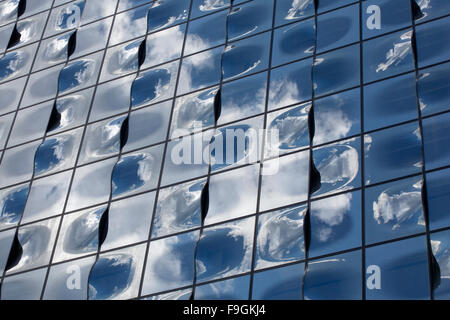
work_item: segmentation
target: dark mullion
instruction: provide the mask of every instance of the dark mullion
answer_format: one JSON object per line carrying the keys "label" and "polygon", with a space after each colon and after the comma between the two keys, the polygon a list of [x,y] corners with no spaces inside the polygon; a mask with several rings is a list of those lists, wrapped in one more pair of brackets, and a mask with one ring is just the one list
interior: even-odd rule
{"label": "dark mullion", "polygon": [[360,8],[359,13],[359,22],[360,26],[359,30],[360,52],[360,132],[361,130],[360,139],[360,157],[361,169],[360,173],[361,179],[361,244],[362,247],[361,252],[361,268],[362,300],[366,300],[366,250],[365,243],[366,239],[365,232],[365,153],[364,136],[365,138],[364,129],[364,110],[365,112],[364,103],[364,90],[363,81],[364,77],[363,52],[363,8],[363,0],[360,0],[359,3]]}
{"label": "dark mullion", "polygon": [[410,0],[411,15],[412,23],[412,29],[413,35],[411,41],[411,49],[413,52],[415,79],[416,77],[415,90],[417,105],[419,127],[421,138],[422,174],[422,191],[421,191],[423,202],[423,211],[425,223],[427,247],[428,270],[429,284],[429,291],[430,299],[434,301],[433,278],[433,254],[431,245],[430,232],[429,212],[427,202],[428,201],[426,192],[427,188],[427,178],[425,164],[426,159],[425,156],[424,135],[422,115],[419,93],[419,77],[420,79],[418,64],[418,49],[416,27],[415,19],[414,15],[413,2],[416,3],[415,0]]}
{"label": "dark mullion", "polygon": [[[63,221],[66,214],[66,210],[72,187],[77,167],[80,157],[82,148],[86,134],[88,120],[92,109],[95,96],[97,89],[98,84],[105,60],[106,54],[106,47],[104,51],[98,76],[97,75],[96,85],[92,96],[90,105],[83,130],[82,137],[80,141],[79,147],[75,163],[72,173],[63,208],[58,227],[52,251],[50,260],[50,264],[47,266],[47,270],[45,279],[41,294],[41,301],[44,296],[50,270],[54,257],[59,239]],[[109,32],[108,39],[107,43],[108,43],[112,33],[112,26]],[[117,11],[118,6],[118,2],[115,9]],[[69,61],[71,57],[67,57],[67,61]],[[115,15],[112,22],[114,24]],[[59,79],[58,84],[59,86]]]}
{"label": "dark mullion", "polygon": [[269,57],[268,72],[266,86],[266,97],[265,101],[264,122],[264,135],[261,137],[262,139],[259,168],[258,188],[257,201],[255,220],[254,233],[252,253],[251,268],[249,290],[249,300],[252,300],[253,296],[253,288],[255,269],[256,258],[257,242],[258,228],[260,212],[260,206],[262,187],[262,182],[264,162],[265,158],[266,132],[268,126],[267,121],[268,111],[270,82],[271,80],[272,62],[275,27],[276,7],[276,0],[274,0],[272,22],[270,46]]}
{"label": "dark mullion", "polygon": [[154,205],[152,210],[152,214],[148,237],[146,243],[146,248],[145,252],[143,265],[139,287],[138,293],[138,297],[141,297],[142,293],[145,276],[146,269],[151,241],[154,223],[159,197],[160,189],[161,191],[162,180],[170,137],[172,118],[173,120],[174,109],[176,105],[176,96],[180,79],[181,70],[184,56],[185,47],[187,36],[189,29],[189,24],[192,11],[193,1],[195,0],[191,0],[189,5],[189,9],[185,32],[183,42],[178,68],[177,74],[177,78],[174,90],[171,112],[169,117],[168,126],[164,149],[161,164],[158,182],[155,196]]}
{"label": "dark mullion", "polygon": [[[24,89],[19,100],[14,117],[5,142],[5,147],[7,146],[11,137],[12,131],[14,127],[16,119],[20,109],[20,105],[23,99],[25,90],[28,84],[30,77],[31,73],[28,73],[27,78],[25,82]],[[33,170],[31,180],[29,183],[25,204],[28,202],[29,196],[31,192],[32,184],[34,180],[35,169],[35,162],[36,152],[33,158]],[[15,228],[15,236],[17,236],[20,228],[26,206],[24,206],[20,219]],[[3,283],[5,277],[7,272],[6,264],[3,273],[0,279],[0,299],[1,297],[1,283]],[[37,56],[37,52],[42,42],[39,42],[30,68],[34,68],[33,67],[36,61]],[[6,152],[3,152],[0,156],[0,166],[4,156]],[[45,29],[49,21],[50,14],[48,15],[44,28]],[[55,0],[53,0],[50,8],[52,8],[54,4]],[[43,35],[42,33],[41,40],[42,40]],[[12,249],[12,243],[11,246]]]}

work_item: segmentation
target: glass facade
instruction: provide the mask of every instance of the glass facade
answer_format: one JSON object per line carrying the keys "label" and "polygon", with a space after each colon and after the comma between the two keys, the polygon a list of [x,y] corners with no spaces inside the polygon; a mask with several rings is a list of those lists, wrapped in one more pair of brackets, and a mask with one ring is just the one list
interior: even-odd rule
{"label": "glass facade", "polygon": [[450,288],[450,100],[450,2],[446,0],[100,0],[2,0],[0,6],[0,298],[4,300],[64,300],[143,299],[150,300],[391,299],[450,299]]}

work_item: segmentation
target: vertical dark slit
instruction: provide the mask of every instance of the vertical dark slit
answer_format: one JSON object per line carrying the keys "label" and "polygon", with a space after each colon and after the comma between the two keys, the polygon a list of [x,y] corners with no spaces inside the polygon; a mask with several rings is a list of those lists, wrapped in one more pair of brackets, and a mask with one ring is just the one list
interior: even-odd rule
{"label": "vertical dark slit", "polygon": [[422,12],[420,7],[415,0],[410,0],[412,9],[413,17],[414,20],[417,20],[423,17],[425,15]]}
{"label": "vertical dark slit", "polygon": [[304,248],[305,252],[309,251],[309,249],[311,241],[311,222],[310,209],[308,208],[305,215],[304,220],[303,226],[304,242]]}
{"label": "vertical dark slit", "polygon": [[120,137],[120,148],[123,149],[123,148],[126,144],[128,140],[129,130],[129,117],[127,117],[124,121],[121,128]]}
{"label": "vertical dark slit", "polygon": [[145,61],[146,57],[146,39],[144,39],[141,43],[139,47],[138,56],[138,65],[140,68]]}
{"label": "vertical dark slit", "polygon": [[312,157],[310,160],[311,163],[310,164],[311,173],[310,171],[310,182],[309,180],[310,188],[310,193],[311,195],[320,189],[321,185],[321,175],[314,163],[314,161]]}
{"label": "vertical dark slit", "polygon": [[107,208],[102,215],[101,219],[100,220],[98,232],[98,247],[100,251],[100,248],[104,242],[106,238],[108,233],[109,217],[109,208]]}
{"label": "vertical dark slit", "polygon": [[310,142],[312,146],[314,135],[315,137],[315,118],[313,104],[308,114],[308,126],[310,141]]}
{"label": "vertical dark slit", "polygon": [[18,238],[18,231],[17,231],[14,239],[6,265],[5,270],[9,270],[16,266],[19,262],[20,261],[23,254],[23,249]]}
{"label": "vertical dark slit", "polygon": [[22,16],[25,12],[26,8],[26,0],[20,0],[19,3],[18,7],[18,11],[17,15],[18,17]]}
{"label": "vertical dark slit", "polygon": [[55,101],[49,120],[48,125],[46,131],[47,133],[54,130],[60,126],[61,116],[61,115],[57,109],[56,105],[57,105],[56,101]]}
{"label": "vertical dark slit", "polygon": [[214,111],[215,123],[217,124],[218,121],[221,115],[222,108],[221,103],[221,89],[219,89],[215,97],[214,102]]}
{"label": "vertical dark slit", "polygon": [[69,39],[68,44],[67,53],[67,57],[70,57],[74,52],[76,48],[76,38],[77,31],[76,31],[72,33]]}
{"label": "vertical dark slit", "polygon": [[17,24],[16,24],[13,30],[13,32],[8,43],[7,48],[8,49],[16,45],[20,42],[21,36],[21,35],[17,29]]}
{"label": "vertical dark slit", "polygon": [[209,183],[208,181],[205,185],[204,189],[202,190],[201,197],[201,212],[202,224],[203,224],[206,218],[208,212],[209,206]]}

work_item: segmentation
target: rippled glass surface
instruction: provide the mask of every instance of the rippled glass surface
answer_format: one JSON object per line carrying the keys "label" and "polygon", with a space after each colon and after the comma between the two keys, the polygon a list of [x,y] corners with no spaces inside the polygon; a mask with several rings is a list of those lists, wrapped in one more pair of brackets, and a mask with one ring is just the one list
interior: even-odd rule
{"label": "rippled glass surface", "polygon": [[140,148],[160,142],[166,139],[169,122],[170,113],[172,105],[172,101],[168,101],[162,103],[134,111],[130,113],[128,137],[127,142],[124,148],[124,151],[134,150]]}
{"label": "rippled glass surface", "polygon": [[[192,18],[194,18],[222,9],[229,7],[231,0],[193,0],[192,3],[192,10],[191,14]],[[237,3],[239,2],[235,1],[233,2]]]}
{"label": "rippled glass surface", "polygon": [[17,32],[20,34],[20,38],[18,42],[15,42],[13,46],[9,47],[12,48],[22,46],[22,45],[36,41],[40,39],[44,30],[45,23],[48,15],[48,11],[36,15],[31,18],[21,20],[17,22],[16,27]]}
{"label": "rippled glass surface", "polygon": [[230,125],[218,128],[215,134],[211,140],[210,148],[211,150],[211,171],[215,172],[224,169],[228,169],[234,166],[250,164],[254,164],[259,160],[261,147],[263,123],[263,116],[253,118]]}
{"label": "rippled glass surface", "polygon": [[286,26],[275,30],[274,33],[274,41],[272,57],[272,65],[274,66],[285,63],[312,55],[314,52],[315,42],[315,23],[314,19],[308,19],[308,20]]}
{"label": "rippled glass surface", "polygon": [[[203,161],[209,158],[209,145],[213,132],[210,130],[205,132],[188,137],[185,139],[176,139],[169,142],[167,146],[167,155],[165,160],[162,181],[162,185],[164,186],[199,177],[208,174],[208,162]],[[203,154],[191,152],[189,150],[203,150]],[[188,150],[185,152],[182,150]]]}
{"label": "rippled glass surface", "polygon": [[146,68],[173,60],[179,58],[181,54],[186,26],[186,24],[184,24],[148,35],[146,39],[146,58],[141,68]]}
{"label": "rippled glass surface", "polygon": [[184,58],[182,63],[179,80],[177,95],[183,94],[210,86],[218,84],[220,80],[220,69],[223,47],[218,48],[206,51]]}
{"label": "rippled glass surface", "polygon": [[450,231],[445,231],[437,233],[431,235],[431,243],[433,254],[439,267],[440,277],[437,288],[434,289],[434,299],[441,300],[448,300],[450,297],[450,241],[449,243],[450,235]]}
{"label": "rippled glass surface", "polygon": [[301,206],[291,207],[273,212],[261,215],[258,220],[257,244],[256,253],[255,268],[259,269],[304,259],[305,255],[304,232],[304,221],[307,208],[306,204]]}
{"label": "rippled glass surface", "polygon": [[1,300],[39,300],[41,295],[42,290],[45,279],[46,272],[46,268],[44,268],[19,275],[5,278],[2,284],[1,293]]}
{"label": "rippled glass surface", "polygon": [[59,94],[72,92],[77,89],[81,89],[91,85],[95,84],[100,68],[101,60],[102,56],[98,53],[81,59],[69,62],[65,68],[61,72],[59,76],[58,85],[58,92]]}
{"label": "rippled glass surface", "polygon": [[264,162],[261,191],[260,208],[263,211],[307,200],[309,173],[309,166],[310,160],[308,151],[305,151]]}
{"label": "rippled glass surface", "polygon": [[53,102],[48,102],[29,108],[21,110],[17,113],[16,119],[13,126],[8,144],[9,147],[16,145],[21,144],[27,141],[38,139],[43,137],[45,133],[47,125],[48,120],[53,106]]}
{"label": "rippled glass surface", "polygon": [[82,27],[77,30],[77,36],[76,47],[74,52],[71,58],[75,58],[104,48],[106,46],[110,28],[112,22],[112,18],[108,18],[91,24],[86,25]]}
{"label": "rippled glass surface", "polygon": [[22,249],[22,253],[16,261],[17,263],[7,270],[7,274],[10,274],[43,266],[49,263],[59,224],[60,218],[53,218],[55,219],[46,220],[38,223],[20,227],[17,234],[17,245]]}
{"label": "rippled glass surface", "polygon": [[317,189],[314,193],[314,196],[331,194],[359,187],[361,183],[360,172],[361,163],[360,154],[361,143],[360,138],[355,138],[347,140],[315,149],[313,151],[313,158],[315,166],[319,174],[317,181],[318,184]]}
{"label": "rippled glass surface", "polygon": [[358,41],[359,41],[359,5],[353,5],[330,13],[318,16],[317,21],[317,52],[322,52]]}
{"label": "rippled glass surface", "polygon": [[40,179],[34,181],[28,197],[22,220],[23,223],[29,223],[33,221],[39,220],[58,215],[62,213],[66,198],[72,173],[71,170],[63,173]]}
{"label": "rippled glass surface", "polygon": [[276,26],[284,24],[298,20],[310,16],[314,15],[314,0],[278,0],[276,7],[275,24]]}
{"label": "rippled glass surface", "polygon": [[17,0],[7,0],[0,3],[0,22],[2,25],[5,24],[15,21],[17,17],[19,1]]}
{"label": "rippled glass surface", "polygon": [[113,158],[104,161],[81,167],[76,169],[67,205],[66,211],[71,211],[108,201],[110,193],[111,175],[112,170],[118,159],[117,158]]}
{"label": "rippled glass surface", "polygon": [[[26,202],[29,190],[29,186],[30,185],[26,184],[6,189],[0,190],[0,230],[10,228],[18,224],[22,216],[23,211],[25,207]],[[5,261],[6,264],[6,258]]]}
{"label": "rippled glass surface", "polygon": [[450,161],[450,150],[443,146],[448,146],[450,142],[450,134],[449,130],[450,126],[449,119],[450,121],[450,114],[447,113],[440,116],[430,118],[423,120],[423,128],[425,151],[425,168],[430,169],[448,165]]}
{"label": "rippled glass surface", "polygon": [[59,65],[54,67],[37,72],[30,75],[29,80],[27,84],[21,104],[21,107],[29,106],[55,97],[57,93],[58,87],[58,80],[60,72],[64,65]]}
{"label": "rippled glass surface", "polygon": [[416,89],[416,79],[414,73],[409,74],[369,85],[364,88],[364,122],[365,130],[368,131],[418,118],[418,113]]}
{"label": "rippled glass surface", "polygon": [[[398,0],[394,1],[386,0],[370,0],[362,2],[362,6],[363,18],[366,20],[374,14],[373,8],[369,6],[377,5],[382,13],[382,27],[378,29],[376,28],[371,28],[371,29],[364,27],[362,29],[364,39],[370,38],[376,36],[410,26],[412,22],[411,13],[411,0]],[[424,2],[429,2],[429,0],[425,0]]]}
{"label": "rippled glass surface", "polygon": [[174,186],[160,190],[155,216],[153,223],[153,237],[158,237],[187,230],[201,226],[201,200],[202,194],[206,185],[206,179],[202,179],[196,181]]}
{"label": "rippled glass surface", "polygon": [[126,119],[126,115],[123,116],[106,120],[101,122],[97,122],[87,126],[79,161],[82,164],[102,159],[108,156],[114,155],[119,153],[121,146],[121,137],[122,127]]}
{"label": "rippled glass surface", "polygon": [[195,248],[200,232],[195,231],[177,236],[154,241],[150,243],[147,263],[145,273],[143,287],[143,294],[151,294],[192,285],[194,277],[194,256]]}
{"label": "rippled glass surface", "polygon": [[192,132],[196,132],[206,128],[211,127],[214,123],[214,104],[218,91],[218,87],[197,92],[177,98],[175,103],[172,120],[171,129],[172,137],[177,137],[182,135],[186,135]]}
{"label": "rippled glass surface", "polygon": [[266,32],[266,33],[228,44],[223,54],[222,63],[222,71],[224,80],[228,80],[234,78],[251,74],[266,69],[268,65],[269,55],[270,32]]}
{"label": "rippled glass surface", "polygon": [[223,84],[221,92],[221,112],[218,124],[219,125],[255,115],[264,112],[266,97],[267,77],[267,73],[262,73],[231,82]]}
{"label": "rippled glass surface", "polygon": [[55,251],[54,262],[60,262],[66,260],[73,259],[97,252],[99,244],[99,228],[100,222],[107,209],[106,206],[102,206],[82,211],[80,211],[72,214],[64,215]]}
{"label": "rippled glass surface", "polygon": [[365,214],[366,242],[369,244],[393,239],[417,233],[425,232],[425,221],[422,203],[422,189],[423,181],[418,177],[381,185],[366,189],[365,196],[366,205]]}
{"label": "rippled glass surface", "polygon": [[33,71],[37,71],[56,64],[65,62],[68,56],[69,43],[72,38],[73,40],[76,35],[74,31],[70,31],[63,34],[60,34],[54,37],[43,40],[39,49],[36,56],[36,61],[33,67]]}
{"label": "rippled glass surface", "polygon": [[408,124],[364,135],[365,155],[365,180],[366,184],[370,184],[403,176],[420,172],[423,164],[421,150],[422,141],[419,128],[417,123]]}
{"label": "rippled glass surface", "polygon": [[0,58],[0,82],[17,78],[26,74],[30,71],[35,52],[37,48],[37,44],[31,44],[31,45],[20,48],[14,51],[10,51]]}
{"label": "rippled glass surface", "polygon": [[441,111],[445,111],[449,109],[450,95],[450,63],[446,63],[441,65],[421,70],[419,73],[418,86],[418,93],[420,101],[420,105],[423,115],[427,115]]}
{"label": "rippled glass surface", "polygon": [[265,156],[268,157],[272,156],[278,152],[281,154],[291,152],[309,147],[310,142],[309,139],[309,119],[311,107],[310,103],[302,104],[302,105],[273,112],[267,115],[268,130],[278,131],[278,141],[271,141],[271,137],[267,137],[265,148]]}
{"label": "rippled glass surface", "polygon": [[[92,97],[94,90],[93,88],[89,88],[63,97],[58,98],[55,103],[55,107],[58,114],[58,121],[51,126],[47,127],[47,134],[54,134],[66,130],[70,129],[85,123],[87,116],[87,112],[90,106]],[[72,131],[75,133],[76,131]]]}
{"label": "rippled glass surface", "polygon": [[16,231],[17,230],[13,229],[12,230],[4,231],[0,233],[0,272],[3,274],[5,268],[8,260],[8,258],[13,241],[15,236]]}
{"label": "rippled glass surface", "polygon": [[302,300],[302,287],[304,268],[304,264],[296,264],[294,265],[257,273],[254,276],[252,298],[254,300]]}
{"label": "rippled glass surface", "polygon": [[26,76],[16,80],[10,81],[0,85],[0,95],[3,97],[0,101],[0,112],[1,114],[9,112],[15,110],[18,106],[21,95],[19,94],[23,91],[26,81]]}
{"label": "rippled glass surface", "polygon": [[[67,30],[76,28],[79,26],[85,5],[86,1],[84,0],[80,0],[78,1],[74,1],[68,4],[52,9],[45,33],[45,36],[50,36]],[[37,1],[31,1],[34,2],[39,2]]]}
{"label": "rippled glass surface", "polygon": [[251,266],[255,217],[224,224],[214,227],[204,229],[203,233],[198,243],[196,259],[197,273],[197,281],[198,283],[215,279],[219,279],[249,271]]}
{"label": "rippled glass surface", "polygon": [[130,75],[130,76],[104,83],[97,86],[92,108],[90,115],[90,121],[95,121],[109,117],[119,113],[128,112],[130,105],[130,93],[133,81],[137,77],[134,75]]}
{"label": "rippled glass surface", "polygon": [[[209,205],[208,214],[205,220],[205,224],[212,224],[228,220],[255,213],[256,211],[256,206],[258,190],[259,165],[254,165],[211,176],[209,184]],[[242,177],[245,177],[245,183],[242,183]]]}
{"label": "rippled glass surface", "polygon": [[142,300],[168,301],[185,301],[190,300],[192,294],[192,290],[190,289],[184,289],[186,290],[182,290],[153,296],[149,298],[145,298]]}
{"label": "rippled glass surface", "polygon": [[341,251],[361,246],[361,196],[360,192],[352,192],[321,200],[315,201],[311,203],[311,237],[309,251],[309,257],[319,256]]}
{"label": "rippled glass surface", "polygon": [[98,258],[89,275],[88,290],[88,300],[121,300],[130,299],[136,297],[138,293],[143,266],[142,266],[145,253],[145,245],[141,245],[102,254]]}
{"label": "rippled glass surface", "polygon": [[154,2],[149,12],[148,17],[148,32],[152,32],[184,21],[188,18],[190,2],[190,0],[159,0]]}
{"label": "rippled glass surface", "polygon": [[314,125],[315,132],[313,140],[313,145],[318,145],[343,138],[354,135],[359,133],[361,129],[360,122],[360,89],[355,89],[353,90],[347,91],[327,97],[315,100],[314,105]]}
{"label": "rippled glass surface", "polygon": [[172,97],[174,93],[177,76],[179,61],[170,63],[147,70],[141,73],[132,84],[131,93],[131,104],[133,108],[142,106],[146,104],[155,103],[163,100]]}
{"label": "rippled glass surface", "polygon": [[124,42],[128,40],[142,36],[146,35],[147,27],[147,15],[152,4],[147,4],[147,5],[139,7],[135,9],[123,12],[117,15],[115,19],[114,24],[112,28],[111,37],[109,44],[113,45]]}
{"label": "rippled glass surface", "polygon": [[271,75],[268,106],[269,110],[276,109],[311,99],[312,93],[311,72],[312,64],[312,60],[308,59],[284,66],[271,71]]}
{"label": "rippled glass surface", "polygon": [[399,32],[371,40],[363,43],[363,49],[364,81],[365,83],[377,80],[405,72],[410,71],[414,69],[414,61],[411,41],[413,33],[412,30]]}
{"label": "rippled glass surface", "polygon": [[267,0],[265,1],[252,1],[237,7],[236,6],[232,8],[228,16],[228,40],[232,41],[243,37],[262,32],[271,27],[273,4],[273,0]]}
{"label": "rippled glass surface", "polygon": [[319,4],[317,9],[318,13],[322,13],[322,12],[337,8],[341,6],[343,6],[353,2],[353,0],[320,0]]}
{"label": "rippled glass surface", "polygon": [[112,203],[109,209],[108,216],[108,226],[107,235],[104,241],[101,245],[101,249],[104,251],[140,242],[147,240],[153,213],[155,193],[151,193],[149,194],[145,194]]}
{"label": "rippled glass surface", "polygon": [[338,91],[350,88],[359,85],[360,81],[359,45],[354,45],[345,48],[323,54],[316,57],[314,63],[313,72],[314,90],[316,96],[326,95]]}
{"label": "rippled glass surface", "polygon": [[157,187],[163,152],[163,145],[158,146],[123,155],[115,166],[112,173],[112,197],[115,198],[122,197],[150,190]]}
{"label": "rippled glass surface", "polygon": [[[88,258],[54,266],[51,267],[48,277],[43,298],[45,300],[87,300],[88,279],[89,273],[95,261],[95,257],[90,257]],[[68,276],[78,274],[79,270],[80,280],[79,282],[69,282],[71,286],[66,285],[68,284]],[[79,285],[79,290],[74,290],[70,287]],[[69,280],[73,280],[70,277]]]}
{"label": "rippled glass surface", "polygon": [[30,143],[21,146],[6,150],[4,153],[2,161],[0,165],[0,186],[1,188],[12,185],[28,180],[32,177],[33,169],[33,163],[34,155],[41,142],[39,140],[38,142]]}
{"label": "rippled glass surface", "polygon": [[[200,19],[191,21],[189,24],[189,30],[187,35],[184,53],[187,55],[219,45],[223,44],[225,42],[226,34],[226,29],[227,9]],[[208,2],[212,1],[206,0]]]}
{"label": "rippled glass surface", "polygon": [[366,286],[366,299],[371,300],[393,299],[396,300],[410,300],[429,299],[429,289],[428,266],[425,235],[413,238],[366,249],[366,266],[377,266],[382,273],[382,281],[380,290],[375,288],[374,280],[368,281],[373,289]]}
{"label": "rippled glass surface", "polygon": [[321,259],[316,261],[309,262],[304,282],[304,298],[307,300],[359,300],[362,298],[361,269],[361,251],[353,252]]}
{"label": "rippled glass surface", "polygon": [[127,43],[118,45],[108,49],[107,50],[101,76],[100,81],[105,81],[133,72],[137,71],[139,66],[139,52],[143,39],[137,39]]}
{"label": "rippled glass surface", "polygon": [[250,280],[250,276],[243,276],[241,277],[235,278],[218,282],[216,282],[200,286],[196,288],[194,300],[247,300]]}
{"label": "rippled glass surface", "polygon": [[440,62],[450,59],[450,39],[447,31],[450,27],[450,19],[448,18],[438,20],[417,27],[416,30],[417,35],[416,36],[418,56],[418,66],[421,67]]}
{"label": "rippled glass surface", "polygon": [[427,191],[428,199],[429,221],[431,230],[450,226],[450,217],[447,206],[450,200],[450,170],[446,169],[447,170],[443,170],[427,174]]}

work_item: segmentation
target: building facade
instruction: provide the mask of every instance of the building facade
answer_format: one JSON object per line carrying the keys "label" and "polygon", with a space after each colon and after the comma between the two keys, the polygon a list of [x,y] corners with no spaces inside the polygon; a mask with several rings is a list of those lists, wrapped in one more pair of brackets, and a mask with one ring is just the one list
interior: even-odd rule
{"label": "building facade", "polygon": [[120,299],[235,299],[244,300],[289,299],[450,299],[450,2],[446,0],[93,0],[2,0],[0,4],[0,294],[1,300]]}

